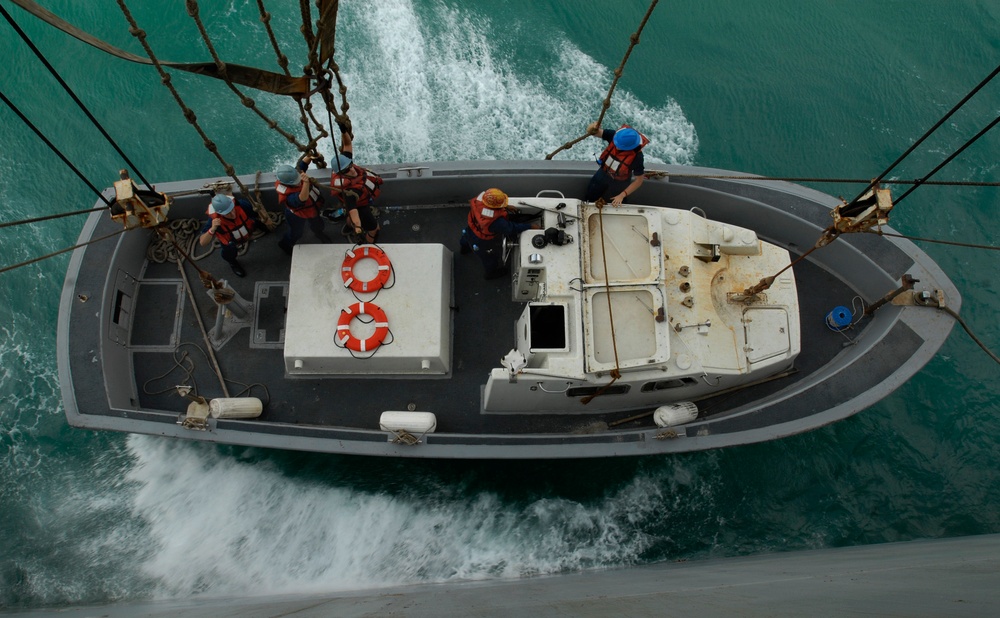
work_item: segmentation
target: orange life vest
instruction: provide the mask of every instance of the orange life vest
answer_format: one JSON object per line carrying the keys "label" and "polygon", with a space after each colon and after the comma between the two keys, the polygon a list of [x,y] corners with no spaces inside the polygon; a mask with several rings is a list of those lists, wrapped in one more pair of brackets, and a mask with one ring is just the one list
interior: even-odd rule
{"label": "orange life vest", "polygon": [[377,198],[380,192],[380,186],[383,182],[382,178],[376,174],[362,167],[354,165],[357,172],[357,176],[349,176],[335,172],[331,174],[331,188],[336,189],[333,194],[344,203],[344,192],[349,191],[358,194],[357,206],[367,206]]}
{"label": "orange life vest", "polygon": [[469,201],[471,206],[467,221],[468,226],[477,237],[483,240],[493,240],[498,235],[490,231],[490,225],[497,220],[507,216],[506,209],[494,209],[486,205],[482,200],[485,191]]}
{"label": "orange life vest", "polygon": [[254,221],[238,203],[233,210],[235,217],[231,219],[217,213],[212,206],[209,206],[207,213],[212,220],[217,219],[222,222],[213,235],[223,245],[227,245],[231,243],[242,244],[248,241],[254,225]]}
{"label": "orange life vest", "polygon": [[319,215],[317,204],[322,203],[322,195],[318,187],[313,184],[310,187],[309,196],[302,206],[295,208],[286,203],[289,195],[296,195],[301,191],[302,185],[300,184],[292,186],[285,185],[280,182],[275,182],[275,188],[278,195],[279,205],[289,209],[294,214],[302,218],[308,219],[316,217]]}
{"label": "orange life vest", "polygon": [[[602,168],[612,179],[620,181],[629,180],[632,175],[632,165],[637,155],[650,141],[645,135],[639,133],[641,140],[640,144],[637,148],[630,150],[620,150],[615,146],[612,140],[597,159]],[[620,128],[630,128],[627,124]]]}

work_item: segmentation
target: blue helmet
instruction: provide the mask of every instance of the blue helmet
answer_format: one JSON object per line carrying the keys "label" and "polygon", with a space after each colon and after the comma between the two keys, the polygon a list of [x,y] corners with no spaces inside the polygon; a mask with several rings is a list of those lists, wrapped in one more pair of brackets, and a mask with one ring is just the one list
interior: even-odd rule
{"label": "blue helmet", "polygon": [[211,204],[214,211],[220,215],[225,215],[232,211],[235,205],[235,201],[232,197],[222,194],[216,194],[212,199]]}
{"label": "blue helmet", "polygon": [[280,183],[290,186],[294,186],[299,184],[299,172],[293,167],[289,165],[283,165],[276,168],[275,175]]}
{"label": "blue helmet", "polygon": [[634,129],[626,127],[618,130],[614,135],[613,140],[614,145],[620,150],[630,150],[634,149],[640,145],[641,141],[639,133]]}
{"label": "blue helmet", "polygon": [[338,153],[336,161],[334,161],[335,169],[336,172],[339,172],[347,170],[353,162],[352,157],[346,155],[342,153]]}

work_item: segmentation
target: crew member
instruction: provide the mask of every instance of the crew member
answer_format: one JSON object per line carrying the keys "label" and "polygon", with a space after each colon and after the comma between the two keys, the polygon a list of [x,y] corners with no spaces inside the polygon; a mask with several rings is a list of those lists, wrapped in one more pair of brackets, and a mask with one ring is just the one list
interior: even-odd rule
{"label": "crew member", "polygon": [[312,157],[305,155],[295,166],[283,165],[278,168],[275,173],[277,179],[275,185],[280,205],[284,207],[285,220],[288,229],[278,244],[288,255],[292,254],[293,247],[302,236],[306,223],[321,242],[328,243],[332,241],[324,232],[324,223],[319,213],[324,201],[319,189],[306,173]]}
{"label": "crew member", "polygon": [[642,150],[649,142],[648,138],[626,124],[616,131],[611,129],[603,129],[595,122],[588,126],[588,133],[599,136],[609,143],[598,159],[599,168],[592,178],[586,190],[585,201],[592,202],[602,197],[611,197],[611,203],[615,206],[620,206],[627,197],[635,193],[645,180],[644,159]]}
{"label": "crew member", "polygon": [[209,204],[207,212],[209,219],[203,227],[199,240],[200,246],[206,246],[216,239],[221,245],[221,257],[229,263],[234,273],[241,278],[246,276],[246,272],[237,258],[239,248],[250,240],[251,235],[258,220],[250,202],[243,198],[234,198],[228,195],[216,194]]}
{"label": "crew member", "polygon": [[352,236],[361,239],[368,243],[375,243],[380,227],[372,209],[373,202],[378,197],[383,179],[369,170],[353,163],[353,135],[346,125],[339,123],[342,134],[341,152],[335,161],[331,177],[331,191],[344,205],[347,211],[347,222],[345,229],[352,229]]}
{"label": "crew member", "polygon": [[474,251],[483,263],[485,279],[494,279],[507,275],[510,269],[503,263],[502,238],[515,239],[523,231],[537,227],[529,223],[514,223],[508,217],[508,196],[500,189],[490,188],[469,201],[471,206],[467,221],[467,226],[463,229],[460,241],[460,253],[467,254]]}

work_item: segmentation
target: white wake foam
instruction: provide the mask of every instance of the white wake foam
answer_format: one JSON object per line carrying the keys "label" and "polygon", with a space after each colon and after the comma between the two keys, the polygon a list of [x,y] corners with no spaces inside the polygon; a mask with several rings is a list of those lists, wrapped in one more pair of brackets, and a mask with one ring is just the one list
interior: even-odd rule
{"label": "white wake foam", "polygon": [[[386,0],[375,3],[342,5],[338,22],[338,60],[344,77],[356,139],[355,153],[360,163],[386,163],[408,161],[498,159],[540,159],[564,143],[584,133],[586,125],[596,117],[612,77],[612,69],[600,65],[557,31],[535,39],[530,53],[546,56],[538,63],[524,58],[515,40],[494,37],[497,27],[485,19],[438,3],[417,8],[408,0]],[[643,131],[652,141],[645,151],[648,161],[664,163],[692,163],[699,143],[694,129],[675,100],[644,102],[619,85],[604,125],[612,128],[625,121]],[[590,138],[557,156],[564,159],[587,159],[603,148],[603,142]],[[299,113],[289,105],[289,118]]]}
{"label": "white wake foam", "polygon": [[[490,492],[470,492],[459,485],[424,479],[410,491],[384,491],[346,487],[342,482],[286,475],[276,464],[234,457],[230,451],[198,444],[131,435],[127,444],[137,462],[129,474],[130,485],[135,487],[133,515],[144,522],[153,551],[142,567],[145,575],[157,582],[158,594],[171,597],[194,594],[231,595],[332,591],[421,582],[516,577],[631,564],[656,540],[642,530],[643,522],[662,521],[670,516],[662,511],[666,493],[677,487],[684,474],[662,468],[655,473],[638,475],[622,488],[589,504],[558,497],[541,498],[524,504],[511,503]],[[322,465],[337,466],[343,459],[330,456]]]}

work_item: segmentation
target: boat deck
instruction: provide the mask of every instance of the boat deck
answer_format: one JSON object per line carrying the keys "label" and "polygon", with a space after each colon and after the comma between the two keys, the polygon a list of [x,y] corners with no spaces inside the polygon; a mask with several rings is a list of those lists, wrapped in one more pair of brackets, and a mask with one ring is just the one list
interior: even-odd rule
{"label": "boat deck", "polygon": [[[480,394],[490,371],[515,344],[514,325],[524,306],[511,301],[510,279],[485,280],[478,258],[457,251],[472,186],[510,186],[511,195],[532,195],[542,189],[560,189],[569,195],[586,181],[591,168],[577,164],[526,165],[524,170],[502,163],[457,163],[433,168],[430,178],[410,180],[380,169],[384,179],[381,243],[440,243],[453,252],[453,341],[450,376],[441,378],[286,377],[282,341],[291,259],[278,246],[284,226],[254,241],[240,260],[249,275],[237,279],[216,251],[198,263],[232,285],[255,308],[252,323],[235,333],[215,354],[230,396],[254,395],[266,403],[260,419],[209,419],[209,431],[188,430],[176,424],[189,403],[175,392],[175,385],[186,384],[208,399],[224,396],[202,329],[215,325],[216,309],[191,265],[185,265],[183,278],[176,263],[146,260],[149,231],[131,231],[114,241],[98,242],[74,253],[63,294],[60,327],[60,366],[68,420],[76,426],[279,448],[414,457],[504,458],[580,457],[688,451],[759,441],[810,429],[849,416],[887,394],[931,357],[950,329],[950,323],[934,322],[935,312],[890,307],[845,335],[826,328],[825,317],[837,305],[851,306],[857,296],[869,304],[894,288],[902,273],[912,272],[925,281],[943,280],[946,294],[961,302],[947,278],[914,262],[919,250],[905,251],[887,239],[869,236],[845,239],[794,267],[801,312],[801,351],[791,375],[698,401],[699,419],[672,432],[655,428],[651,409],[591,412],[581,403],[580,413],[483,414]],[[761,238],[783,246],[793,253],[811,244],[828,221],[829,197],[788,183],[696,179],[647,183],[643,190],[648,204],[703,209],[709,217],[746,227],[762,221]],[[433,411],[438,427],[416,447],[390,444],[378,421],[383,410]],[[207,196],[178,198],[170,219],[201,216]],[[117,223],[94,215],[81,236],[81,241],[113,233]],[[327,232],[336,244],[344,242],[337,223],[327,222]],[[194,181],[176,185],[191,194],[200,184]],[[302,244],[319,243],[307,229]]]}
{"label": "boat deck", "polygon": [[[473,434],[488,433],[515,434],[581,432],[636,416],[635,410],[594,415],[581,404],[580,414],[480,414],[480,391],[488,375],[514,343],[514,324],[525,305],[511,301],[510,278],[484,280],[482,266],[476,256],[458,254],[458,239],[468,210],[461,205],[441,205],[430,208],[395,208],[383,210],[380,243],[441,243],[453,251],[454,301],[453,375],[449,378],[305,377],[286,378],[280,339],[284,316],[291,260],[277,245],[284,226],[254,241],[240,260],[249,276],[236,278],[216,251],[199,261],[199,266],[224,279],[245,299],[255,303],[255,321],[235,334],[215,355],[232,397],[248,389],[267,404],[260,420],[292,425],[376,428],[382,410],[432,410],[438,418],[438,432]],[[176,263],[148,263],[139,283],[129,344],[139,408],[182,414],[188,403],[173,390],[174,384],[192,384],[198,394],[209,399],[224,395],[208,356],[206,344]],[[803,351],[796,364],[801,370],[788,377],[709,401],[706,410],[718,413],[760,397],[761,391],[774,391],[823,364],[839,352],[847,338],[824,327],[823,316],[835,305],[847,302],[853,294],[844,284],[807,262],[796,269],[803,271],[800,300],[803,311]],[[216,306],[201,287],[194,266],[184,266],[203,325],[210,330],[216,319]],[[621,427],[654,426],[650,414]],[[326,224],[334,242],[347,241],[338,235],[340,223]],[[319,243],[308,229],[301,243]],[[331,263],[330,270],[339,270],[340,263]],[[490,316],[490,324],[483,324],[483,316]],[[381,393],[376,401],[370,392]]]}

